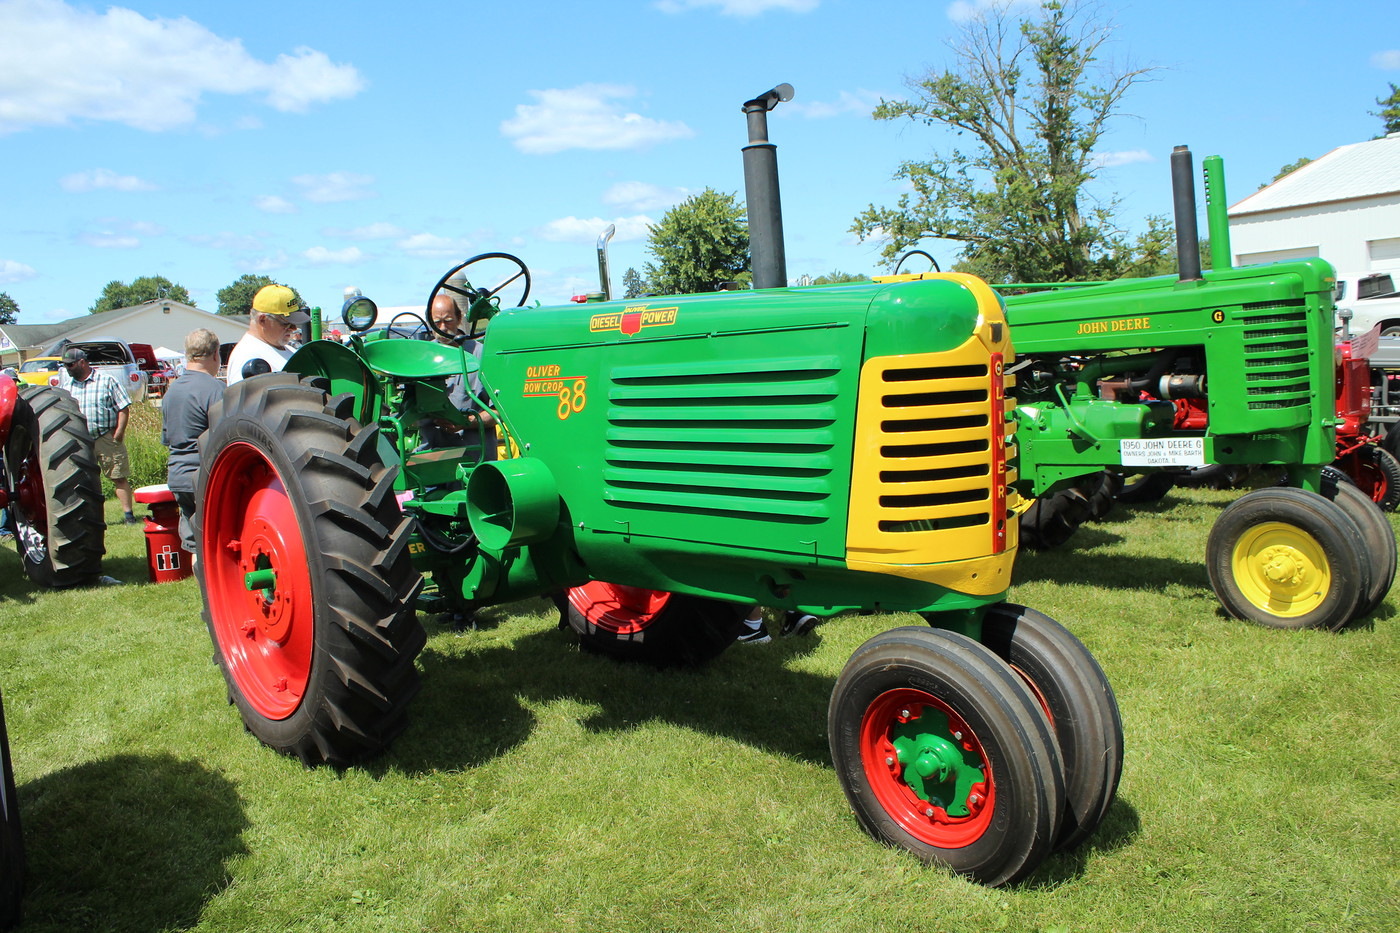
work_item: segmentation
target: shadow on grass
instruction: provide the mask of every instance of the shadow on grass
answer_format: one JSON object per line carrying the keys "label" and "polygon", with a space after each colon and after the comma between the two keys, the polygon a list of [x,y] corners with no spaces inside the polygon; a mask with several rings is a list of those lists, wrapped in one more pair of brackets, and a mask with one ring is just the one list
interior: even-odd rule
{"label": "shadow on grass", "polygon": [[[412,773],[459,769],[484,764],[527,740],[536,725],[531,705],[570,701],[597,708],[581,720],[582,727],[598,733],[626,731],[644,722],[663,722],[713,735],[721,735],[794,759],[832,766],[826,743],[826,706],[835,679],[786,669],[787,660],[816,646],[815,638],[804,639],[804,644],[775,643],[760,649],[736,645],[714,662],[699,669],[660,669],[644,664],[624,663],[578,650],[573,634],[551,629],[524,636],[511,645],[487,649],[464,658],[438,651],[431,640],[419,659],[423,672],[423,689],[414,705],[408,730],[391,746],[392,767]],[[366,764],[371,773],[383,773],[391,762]]]}
{"label": "shadow on grass", "polygon": [[205,905],[232,880],[226,863],[246,851],[240,837],[249,824],[233,782],[196,762],[165,755],[123,755],[62,770],[18,786],[28,867],[23,930],[109,930],[154,931],[188,929],[196,924]]}
{"label": "shadow on grass", "polygon": [[1083,875],[1087,865],[1097,856],[1131,845],[1141,832],[1141,822],[1138,812],[1133,805],[1118,795],[1094,834],[1073,850],[1052,856],[1031,876],[1013,889],[1031,890],[1056,887],[1066,882],[1077,880]]}
{"label": "shadow on grass", "polygon": [[1209,577],[1204,561],[1191,562],[1168,558],[1103,553],[1089,550],[1101,544],[1116,543],[1122,539],[1091,527],[1080,531],[1067,547],[1043,551],[1023,551],[1018,554],[1015,568],[1016,582],[1044,581],[1062,584],[1090,584],[1158,591],[1171,584],[1200,589],[1204,593],[1211,592]]}

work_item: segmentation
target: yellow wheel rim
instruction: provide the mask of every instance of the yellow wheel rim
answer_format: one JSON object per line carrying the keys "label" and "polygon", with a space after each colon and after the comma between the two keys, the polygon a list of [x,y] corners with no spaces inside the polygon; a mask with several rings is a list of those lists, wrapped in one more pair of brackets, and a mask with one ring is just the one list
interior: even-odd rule
{"label": "yellow wheel rim", "polygon": [[1255,606],[1279,617],[1292,618],[1303,616],[1319,607],[1326,598],[1332,587],[1330,568],[1325,552],[1315,538],[1295,525],[1272,521],[1251,528],[1236,542],[1230,557],[1235,581],[1244,597]]}

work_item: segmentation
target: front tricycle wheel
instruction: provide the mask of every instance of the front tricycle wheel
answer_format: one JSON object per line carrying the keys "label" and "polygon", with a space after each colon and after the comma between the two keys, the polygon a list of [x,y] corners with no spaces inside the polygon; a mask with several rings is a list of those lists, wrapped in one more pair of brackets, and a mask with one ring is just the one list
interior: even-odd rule
{"label": "front tricycle wheel", "polygon": [[409,524],[393,498],[395,469],[383,464],[377,448],[377,427],[363,427],[347,415],[350,398],[329,400],[314,379],[303,383],[291,374],[273,374],[236,383],[210,414],[211,429],[203,438],[198,490],[199,557],[196,566],[204,597],[206,620],[229,691],[248,729],[265,743],[308,764],[344,765],[380,751],[404,726],[406,706],[419,688],[414,659],[426,639],[412,607],[419,580],[408,556]]}
{"label": "front tricycle wheel", "polygon": [[847,797],[861,825],[876,838],[991,886],[1015,882],[1032,872],[1054,847],[1064,804],[1063,772],[1058,749],[1046,718],[1024,682],[987,648],[959,634],[917,627],[903,627],[878,634],[857,649],[839,676],[829,705],[828,728],[834,765]]}

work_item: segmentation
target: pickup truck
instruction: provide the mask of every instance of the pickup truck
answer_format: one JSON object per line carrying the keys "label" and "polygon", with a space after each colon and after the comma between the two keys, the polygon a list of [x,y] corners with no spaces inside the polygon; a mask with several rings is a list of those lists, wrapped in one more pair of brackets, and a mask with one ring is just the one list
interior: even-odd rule
{"label": "pickup truck", "polygon": [[1334,300],[1338,314],[1336,324],[1339,329],[1343,326],[1343,311],[1349,312],[1351,316],[1347,325],[1351,334],[1364,334],[1380,323],[1382,336],[1400,335],[1400,293],[1395,290],[1392,273],[1372,273],[1358,277],[1338,275],[1334,292]]}
{"label": "pickup truck", "polygon": [[[50,351],[51,355],[60,356],[67,348],[74,347],[84,350],[90,364],[96,370],[108,372],[117,379],[133,402],[144,400],[148,393],[149,373],[143,367],[134,346],[117,338],[101,337],[76,341],[63,341]],[[136,345],[143,348],[153,365],[155,360],[153,351],[146,345]]]}

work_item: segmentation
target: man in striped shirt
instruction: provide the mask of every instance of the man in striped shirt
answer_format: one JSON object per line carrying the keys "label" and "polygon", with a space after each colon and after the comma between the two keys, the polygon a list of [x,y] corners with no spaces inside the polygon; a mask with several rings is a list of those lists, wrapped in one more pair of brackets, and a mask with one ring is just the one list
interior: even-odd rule
{"label": "man in striped shirt", "polygon": [[102,473],[111,480],[124,513],[124,524],[135,524],[133,489],[130,480],[130,464],[124,440],[131,402],[124,389],[111,374],[94,370],[82,349],[70,346],[63,355],[62,363],[68,375],[61,386],[71,393],[81,409],[94,440],[94,451],[99,460]]}

